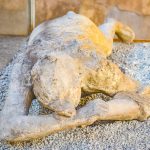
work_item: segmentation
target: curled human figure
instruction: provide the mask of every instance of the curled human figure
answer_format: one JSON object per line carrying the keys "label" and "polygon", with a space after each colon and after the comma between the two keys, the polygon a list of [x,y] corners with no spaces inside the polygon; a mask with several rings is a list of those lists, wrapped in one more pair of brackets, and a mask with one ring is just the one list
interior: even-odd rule
{"label": "curled human figure", "polygon": [[[149,89],[147,88],[141,93],[138,92],[138,83],[122,73],[118,66],[106,58],[112,53],[113,38],[115,34],[123,41],[129,43],[133,41],[134,37],[134,32],[127,26],[113,19],[107,19],[99,28],[91,21],[87,18],[81,15],[70,12],[65,15],[65,16],[49,21],[43,23],[34,29],[30,36],[26,50],[19,54],[16,59],[12,70],[8,93],[4,107],[0,114],[0,138],[9,141],[21,141],[44,136],[63,130],[76,127],[89,125],[98,120],[130,120],[135,119],[140,120],[144,120],[148,118],[150,114],[150,110]],[[45,107],[51,110],[53,113],[48,115],[34,116],[28,115],[31,103],[34,97]],[[81,96],[93,93],[103,93],[112,96],[111,100],[107,102],[100,99],[96,99],[91,101],[81,108],[77,109]]]}

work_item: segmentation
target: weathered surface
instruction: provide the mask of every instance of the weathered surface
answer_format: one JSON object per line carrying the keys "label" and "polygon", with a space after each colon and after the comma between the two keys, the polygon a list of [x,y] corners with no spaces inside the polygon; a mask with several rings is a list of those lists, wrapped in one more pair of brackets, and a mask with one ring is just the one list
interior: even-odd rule
{"label": "weathered surface", "polygon": [[[121,39],[128,42],[133,40],[133,34],[131,29],[115,21],[110,20],[100,27],[101,31],[89,20],[84,17],[71,12],[61,18],[43,24],[33,32],[29,40],[27,50],[23,53],[19,54],[12,71],[8,93],[8,95],[3,109],[0,115],[0,121],[4,123],[0,125],[1,139],[5,139],[11,141],[28,140],[32,138],[44,136],[52,133],[58,131],[79,126],[84,126],[89,125],[98,120],[130,120],[134,119],[145,120],[149,115],[149,100],[140,95],[138,96],[134,93],[137,89],[137,83],[125,76],[116,65],[106,59],[106,56],[110,55],[112,48],[112,41],[115,31]],[[105,102],[99,99],[95,99],[76,111],[75,114],[75,107],[79,104],[81,93],[88,94],[98,92],[102,92],[113,95],[121,91],[125,91],[125,93],[117,94],[110,102]],[[42,104],[54,112],[53,114],[46,116],[27,116],[31,102],[33,98],[33,92],[37,98]],[[134,92],[129,95],[128,92]],[[32,83],[33,85],[33,91],[32,90]],[[67,28],[65,27],[71,25]]]}

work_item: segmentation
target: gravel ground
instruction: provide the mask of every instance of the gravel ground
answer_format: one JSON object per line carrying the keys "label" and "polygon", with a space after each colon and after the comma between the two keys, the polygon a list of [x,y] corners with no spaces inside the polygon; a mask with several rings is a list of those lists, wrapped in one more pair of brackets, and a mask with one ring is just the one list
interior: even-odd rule
{"label": "gravel ground", "polygon": [[[41,139],[37,139],[29,142],[27,142],[12,144],[0,141],[0,150],[7,149],[15,150],[20,149],[26,149],[30,150],[34,149],[41,149],[45,150],[49,149],[56,150],[73,150],[71,149],[80,150],[139,150],[150,150],[150,119],[144,122],[132,121],[101,122],[96,122],[94,125],[83,128],[78,128],[73,130],[60,132],[46,137]],[[112,56],[108,58],[110,59],[119,65],[122,70],[127,74],[133,78],[141,82],[142,86],[149,85],[150,83],[150,43],[138,43],[129,45],[121,43],[115,43]],[[13,65],[13,60],[9,65],[0,72],[0,110],[2,109],[5,99],[7,93],[7,89],[9,81],[9,76],[11,72],[11,69]],[[30,114],[34,114],[36,115],[40,113],[45,113],[46,110],[43,109],[35,99],[30,110]],[[101,97],[105,100],[110,98],[100,94],[96,94],[89,97],[85,97],[88,99],[92,99],[96,97]]]}

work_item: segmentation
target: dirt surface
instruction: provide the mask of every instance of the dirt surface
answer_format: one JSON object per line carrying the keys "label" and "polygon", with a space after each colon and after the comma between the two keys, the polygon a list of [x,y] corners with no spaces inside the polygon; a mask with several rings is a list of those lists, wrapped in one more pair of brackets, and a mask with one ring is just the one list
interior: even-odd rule
{"label": "dirt surface", "polygon": [[11,36],[0,36],[0,70],[6,66],[11,60],[18,50],[20,48],[21,44],[25,43],[25,42],[27,38],[28,37],[21,37],[17,36],[19,37]]}

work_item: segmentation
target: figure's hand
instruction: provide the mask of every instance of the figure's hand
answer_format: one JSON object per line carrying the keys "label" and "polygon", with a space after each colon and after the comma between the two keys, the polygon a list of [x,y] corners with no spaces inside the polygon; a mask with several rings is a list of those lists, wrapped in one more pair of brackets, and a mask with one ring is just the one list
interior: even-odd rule
{"label": "figure's hand", "polygon": [[88,118],[96,116],[102,116],[108,112],[108,106],[106,102],[100,99],[96,99],[92,101],[91,101],[80,109],[77,114],[78,117],[81,118]]}
{"label": "figure's hand", "polygon": [[[70,117],[76,116],[75,115],[76,113],[75,106],[68,101],[62,100],[57,100],[49,104],[50,109],[51,109],[57,114],[61,116]],[[47,107],[48,109],[48,106]]]}

